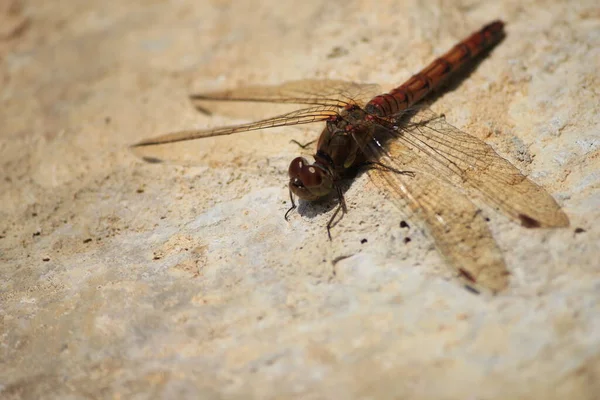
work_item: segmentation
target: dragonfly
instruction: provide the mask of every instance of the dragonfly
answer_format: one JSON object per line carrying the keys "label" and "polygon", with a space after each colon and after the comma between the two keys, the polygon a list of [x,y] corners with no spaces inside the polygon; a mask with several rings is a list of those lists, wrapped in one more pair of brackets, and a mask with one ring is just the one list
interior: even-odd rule
{"label": "dragonfly", "polygon": [[351,169],[365,167],[372,182],[399,207],[417,217],[432,237],[438,250],[449,265],[456,269],[458,277],[474,290],[502,291],[508,286],[510,278],[501,250],[492,236],[485,217],[471,199],[476,196],[528,229],[568,227],[569,219],[549,193],[529,179],[485,142],[449,124],[443,115],[437,115],[426,106],[418,106],[424,98],[470,64],[484,55],[505,38],[504,23],[498,20],[486,25],[463,40],[398,87],[383,95],[379,85],[333,80],[304,80],[287,82],[277,85],[257,85],[190,96],[192,102],[201,110],[203,101],[249,102],[303,105],[305,107],[273,117],[239,125],[200,130],[179,131],[144,140],[131,147],[135,149],[277,127],[323,122],[325,126],[318,139],[313,163],[301,156],[292,160],[288,169],[291,206],[285,216],[296,207],[294,197],[307,201],[314,201],[332,194],[338,198],[338,206],[327,226],[329,232],[335,216],[341,211],[343,217],[347,209],[340,183]]}

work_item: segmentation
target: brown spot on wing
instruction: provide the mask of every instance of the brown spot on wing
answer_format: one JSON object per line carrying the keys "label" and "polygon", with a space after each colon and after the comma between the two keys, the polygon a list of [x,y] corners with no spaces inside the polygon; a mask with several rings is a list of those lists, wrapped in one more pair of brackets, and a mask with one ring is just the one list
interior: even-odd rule
{"label": "brown spot on wing", "polygon": [[521,221],[521,225],[527,228],[538,228],[541,226],[540,222],[535,219],[524,214],[519,214],[519,220]]}

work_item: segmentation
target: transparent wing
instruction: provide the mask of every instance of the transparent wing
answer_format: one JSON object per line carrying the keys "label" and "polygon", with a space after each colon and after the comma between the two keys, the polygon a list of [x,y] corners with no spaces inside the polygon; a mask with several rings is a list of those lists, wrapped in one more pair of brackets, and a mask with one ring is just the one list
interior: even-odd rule
{"label": "transparent wing", "polygon": [[[468,280],[479,286],[496,291],[502,290],[508,283],[508,274],[500,251],[490,232],[486,222],[476,206],[456,187],[481,194],[484,199],[527,227],[563,227],[569,224],[567,217],[552,197],[543,189],[522,175],[518,169],[501,157],[486,143],[457,129],[426,108],[419,109],[408,121],[399,117],[391,117],[379,122],[382,127],[366,145],[361,145],[361,138],[356,138],[366,155],[392,169],[376,169],[369,172],[374,183],[390,196],[392,200],[402,208],[407,206],[424,221],[442,255]],[[410,171],[415,174],[402,174],[397,171]]]}
{"label": "transparent wing", "polygon": [[[486,201],[527,227],[565,227],[569,225],[569,219],[553,198],[542,188],[520,173],[518,169],[495,152],[489,145],[473,136],[463,132],[446,122],[445,118],[439,116],[427,109],[422,109],[407,123],[403,124],[398,121],[390,121],[395,125],[390,129],[386,130],[388,137],[380,140],[388,140],[389,146],[388,152],[395,158],[406,157],[407,152],[417,155],[411,162],[406,164],[405,169],[422,171],[469,190],[479,192]],[[441,199],[448,205],[453,199]]]}
{"label": "transparent wing", "polygon": [[165,144],[217,136],[230,135],[236,133],[265,129],[269,128],[304,124],[327,120],[329,118],[338,114],[338,107],[334,106],[314,106],[263,120],[250,123],[232,126],[228,126],[204,130],[188,130],[170,133],[141,141],[133,145],[132,148]]}
{"label": "transparent wing", "polygon": [[370,179],[396,204],[403,210],[407,205],[412,212],[422,220],[435,242],[437,248],[451,266],[457,269],[462,277],[472,286],[497,292],[503,290],[508,284],[508,273],[501,252],[491,234],[485,220],[475,205],[463,194],[444,181],[429,173],[413,169],[409,166],[420,165],[419,155],[400,143],[392,143],[386,151],[373,140],[364,150],[368,154],[376,156],[379,162],[398,171],[410,171],[415,173],[410,175],[391,171],[386,168],[369,170]]}
{"label": "transparent wing", "polygon": [[[236,133],[278,127],[304,124],[326,120],[330,117],[336,115],[340,109],[349,104],[364,104],[381,89],[376,84],[359,84],[352,82],[333,80],[299,80],[268,86],[252,86],[242,87],[230,90],[190,95],[191,100],[196,107],[204,110],[207,104],[216,104],[226,102],[241,102],[270,103],[265,111],[271,114],[278,110],[277,105],[302,104],[308,104],[312,107],[295,110],[276,116],[245,124],[202,130],[188,130],[170,133],[142,141],[133,145],[132,148],[165,144],[217,136],[230,135]],[[257,113],[257,108],[234,106],[229,103],[229,108],[234,110],[226,114],[237,115],[244,112]]]}
{"label": "transparent wing", "polygon": [[382,90],[375,84],[362,84],[338,80],[306,80],[288,81],[278,85],[261,85],[241,87],[229,90],[198,94],[193,94],[189,97],[195,105],[202,107],[205,101],[233,101],[256,102],[304,104],[341,107],[351,104],[362,106]]}

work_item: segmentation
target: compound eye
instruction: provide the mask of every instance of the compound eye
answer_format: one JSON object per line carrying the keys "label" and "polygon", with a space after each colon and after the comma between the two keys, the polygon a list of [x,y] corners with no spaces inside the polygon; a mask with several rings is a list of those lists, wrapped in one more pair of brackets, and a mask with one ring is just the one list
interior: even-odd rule
{"label": "compound eye", "polygon": [[289,185],[290,191],[299,197],[305,200],[315,200],[328,194],[331,190],[333,185],[332,180],[325,169],[320,168],[314,164],[309,164],[306,159],[297,156],[290,164],[288,172],[290,178]]}
{"label": "compound eye", "polygon": [[300,175],[300,179],[306,187],[316,187],[320,186],[323,180],[323,171],[311,165],[307,165],[302,168]]}
{"label": "compound eye", "polygon": [[308,161],[304,158],[302,157],[298,157],[291,161],[288,171],[288,174],[290,178],[297,178],[299,179],[301,174],[302,174],[303,169],[308,165]]}

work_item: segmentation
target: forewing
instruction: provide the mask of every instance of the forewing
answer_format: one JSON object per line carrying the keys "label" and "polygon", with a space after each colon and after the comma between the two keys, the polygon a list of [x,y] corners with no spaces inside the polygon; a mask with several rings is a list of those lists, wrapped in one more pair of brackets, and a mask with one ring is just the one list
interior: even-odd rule
{"label": "forewing", "polygon": [[[229,90],[190,95],[191,100],[196,107],[204,111],[219,111],[223,114],[239,117],[256,117],[260,115],[272,115],[281,112],[278,116],[266,118],[252,123],[201,130],[188,130],[175,132],[144,140],[132,146],[138,155],[152,161],[162,161],[152,156],[146,155],[142,148],[152,146],[244,132],[284,126],[298,125],[327,120],[331,116],[337,115],[341,108],[350,104],[362,105],[366,103],[372,96],[380,91],[379,86],[372,84],[364,84],[335,80],[301,80],[286,82],[279,85],[263,86],[248,86]],[[298,104],[312,105],[310,107],[294,111]],[[247,102],[247,104],[234,106],[231,102]],[[216,108],[218,104],[226,107]],[[257,103],[263,107],[256,107]],[[254,102],[254,107],[250,106]]]}
{"label": "forewing", "polygon": [[508,285],[508,273],[501,252],[493,238],[485,220],[475,205],[465,196],[447,183],[424,171],[411,171],[407,165],[418,165],[418,155],[398,143],[392,143],[386,150],[373,140],[364,151],[377,158],[386,167],[370,169],[369,174],[372,180],[390,199],[402,209],[408,206],[412,212],[422,220],[435,242],[437,248],[450,265],[457,269],[460,275],[469,285],[479,289],[486,289],[496,292],[503,290]]}
{"label": "forewing", "polygon": [[259,130],[276,127],[288,126],[311,123],[326,120],[331,117],[337,115],[337,107],[333,106],[314,106],[274,117],[250,123],[204,130],[187,130],[170,133],[141,141],[131,146],[134,148],[172,143],[193,140],[210,137],[229,135],[236,133]]}
{"label": "forewing", "polygon": [[413,165],[406,165],[408,169],[415,168],[439,177],[468,190],[478,192],[483,195],[484,199],[526,227],[564,227],[569,225],[568,218],[553,198],[541,187],[530,180],[508,161],[497,154],[488,144],[458,129],[446,122],[445,118],[439,116],[427,109],[421,109],[408,123],[402,124],[395,121],[397,129],[391,136],[389,143],[400,143],[406,150],[419,156]]}
{"label": "forewing", "polygon": [[195,105],[202,107],[208,101],[227,101],[260,102],[288,104],[304,104],[343,107],[347,105],[354,104],[362,107],[375,95],[380,93],[380,87],[375,84],[362,84],[338,80],[307,80],[290,81],[277,85],[259,85],[242,87],[229,90],[196,94],[189,96]]}

